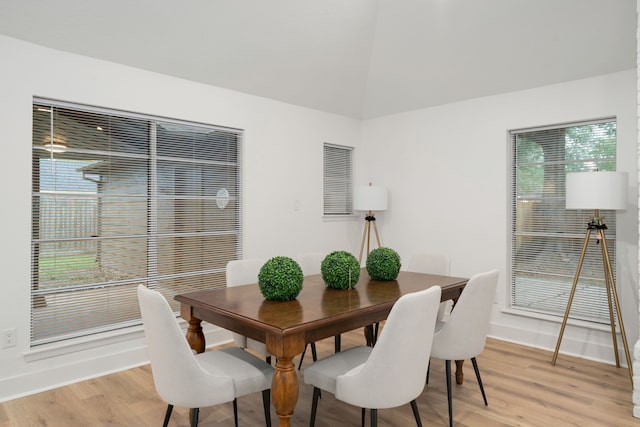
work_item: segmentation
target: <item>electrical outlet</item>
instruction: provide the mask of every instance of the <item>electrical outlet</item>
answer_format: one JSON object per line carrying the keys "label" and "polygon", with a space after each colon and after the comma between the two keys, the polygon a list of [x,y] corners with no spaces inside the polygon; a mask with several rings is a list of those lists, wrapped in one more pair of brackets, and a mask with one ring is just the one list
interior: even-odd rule
{"label": "electrical outlet", "polygon": [[8,329],[2,330],[2,348],[7,348],[16,346],[16,330],[17,329],[13,328],[12,329]]}

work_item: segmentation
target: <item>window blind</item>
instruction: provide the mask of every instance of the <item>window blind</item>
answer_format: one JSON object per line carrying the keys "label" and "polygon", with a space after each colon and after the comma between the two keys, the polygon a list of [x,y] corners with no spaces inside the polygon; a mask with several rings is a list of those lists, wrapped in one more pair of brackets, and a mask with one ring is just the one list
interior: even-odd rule
{"label": "window blind", "polygon": [[351,215],[353,211],[352,201],[353,197],[352,180],[352,154],[353,148],[349,147],[334,145],[325,143],[324,148],[323,171],[323,197],[324,215],[330,216],[347,215]]}
{"label": "window blind", "polygon": [[240,152],[242,132],[238,130],[39,99],[35,99],[33,108],[31,346],[141,324],[135,288],[141,284],[158,289],[177,311],[179,305],[172,299],[177,293],[225,286],[225,267],[228,260],[239,258],[241,251],[241,223]]}
{"label": "window blind", "polygon": [[[547,314],[563,316],[565,311],[584,240],[587,224],[594,215],[594,211],[565,209],[565,179],[568,172],[613,171],[616,167],[616,121],[611,119],[511,132],[513,153],[512,184],[512,245],[511,304],[514,308]],[[610,323],[601,250],[595,238],[590,240],[570,314],[571,318],[600,323]],[[608,228],[607,235],[613,271],[615,276],[616,211],[601,210],[601,214]]]}

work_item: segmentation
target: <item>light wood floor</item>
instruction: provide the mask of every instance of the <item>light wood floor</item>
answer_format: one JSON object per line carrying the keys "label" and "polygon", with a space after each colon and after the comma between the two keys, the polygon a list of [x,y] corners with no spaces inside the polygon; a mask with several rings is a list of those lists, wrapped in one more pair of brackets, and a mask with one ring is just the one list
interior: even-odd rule
{"label": "light wood floor", "polygon": [[[454,425],[458,427],[473,426],[543,426],[547,427],[570,426],[640,426],[640,419],[633,419],[631,397],[632,389],[626,369],[561,355],[555,367],[549,364],[553,353],[489,339],[484,352],[477,358],[489,404],[485,408],[470,362],[465,362],[465,383],[454,387]],[[0,427],[48,426],[53,427],[121,426],[132,427],[161,426],[166,405],[156,394],[149,365],[60,388],[0,404]],[[444,361],[432,360],[430,382],[418,400],[419,408],[424,426],[448,426]],[[360,410],[335,400],[329,393],[323,393],[318,410],[317,427],[358,426],[360,422]],[[264,425],[260,393],[239,399],[240,426]],[[200,426],[233,426],[232,407],[230,403],[201,409]],[[409,405],[394,409],[380,410],[378,416],[379,426],[407,426],[416,425]],[[308,426],[312,389],[303,383],[301,370],[299,400],[292,422],[294,426]],[[176,408],[169,426],[189,426],[188,409]],[[343,335],[343,348],[361,344],[363,340],[362,330]],[[327,355],[333,351],[333,338],[318,343],[319,356]],[[272,409],[272,419],[277,426],[277,417]],[[305,359],[305,365],[311,362],[310,353]]]}

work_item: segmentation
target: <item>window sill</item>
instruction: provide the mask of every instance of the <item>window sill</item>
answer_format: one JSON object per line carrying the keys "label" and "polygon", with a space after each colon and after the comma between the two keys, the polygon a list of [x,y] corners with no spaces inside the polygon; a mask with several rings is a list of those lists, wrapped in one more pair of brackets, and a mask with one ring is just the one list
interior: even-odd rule
{"label": "window sill", "polygon": [[[556,316],[529,311],[521,309],[511,308],[505,308],[500,311],[505,314],[529,318],[533,319],[546,321],[554,323],[561,324],[563,318],[560,316]],[[590,330],[594,330],[607,332],[611,331],[610,325],[569,318],[566,324]]]}
{"label": "window sill", "polygon": [[325,222],[335,222],[354,221],[360,218],[360,216],[358,215],[353,214],[349,215],[323,215],[322,217],[322,221]]}

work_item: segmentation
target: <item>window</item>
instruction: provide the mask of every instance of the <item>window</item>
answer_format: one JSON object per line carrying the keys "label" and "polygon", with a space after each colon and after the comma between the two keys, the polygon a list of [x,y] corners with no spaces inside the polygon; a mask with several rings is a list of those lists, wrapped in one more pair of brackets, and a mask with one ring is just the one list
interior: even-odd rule
{"label": "window", "polygon": [[353,213],[352,202],[352,154],[353,148],[328,144],[324,144],[324,167],[323,172],[324,176],[323,185],[324,215],[329,216],[351,215]]}
{"label": "window", "polygon": [[[515,308],[553,315],[564,315],[583,244],[588,221],[595,215],[593,211],[565,209],[565,179],[568,172],[611,171],[616,170],[616,123],[613,119],[556,127],[511,132],[513,152],[513,172],[511,305]],[[590,240],[571,310],[571,317],[582,320],[609,324],[609,317],[601,250],[595,239]],[[601,210],[608,228],[607,236],[613,271],[615,276],[615,258],[616,220],[615,211]]]}
{"label": "window", "polygon": [[179,306],[173,299],[174,295],[186,291],[225,286],[225,267],[228,260],[239,258],[241,253],[240,152],[242,132],[237,130],[36,99],[33,106],[32,187],[32,275],[31,346],[141,324],[135,288],[141,283],[160,290],[177,311]]}

